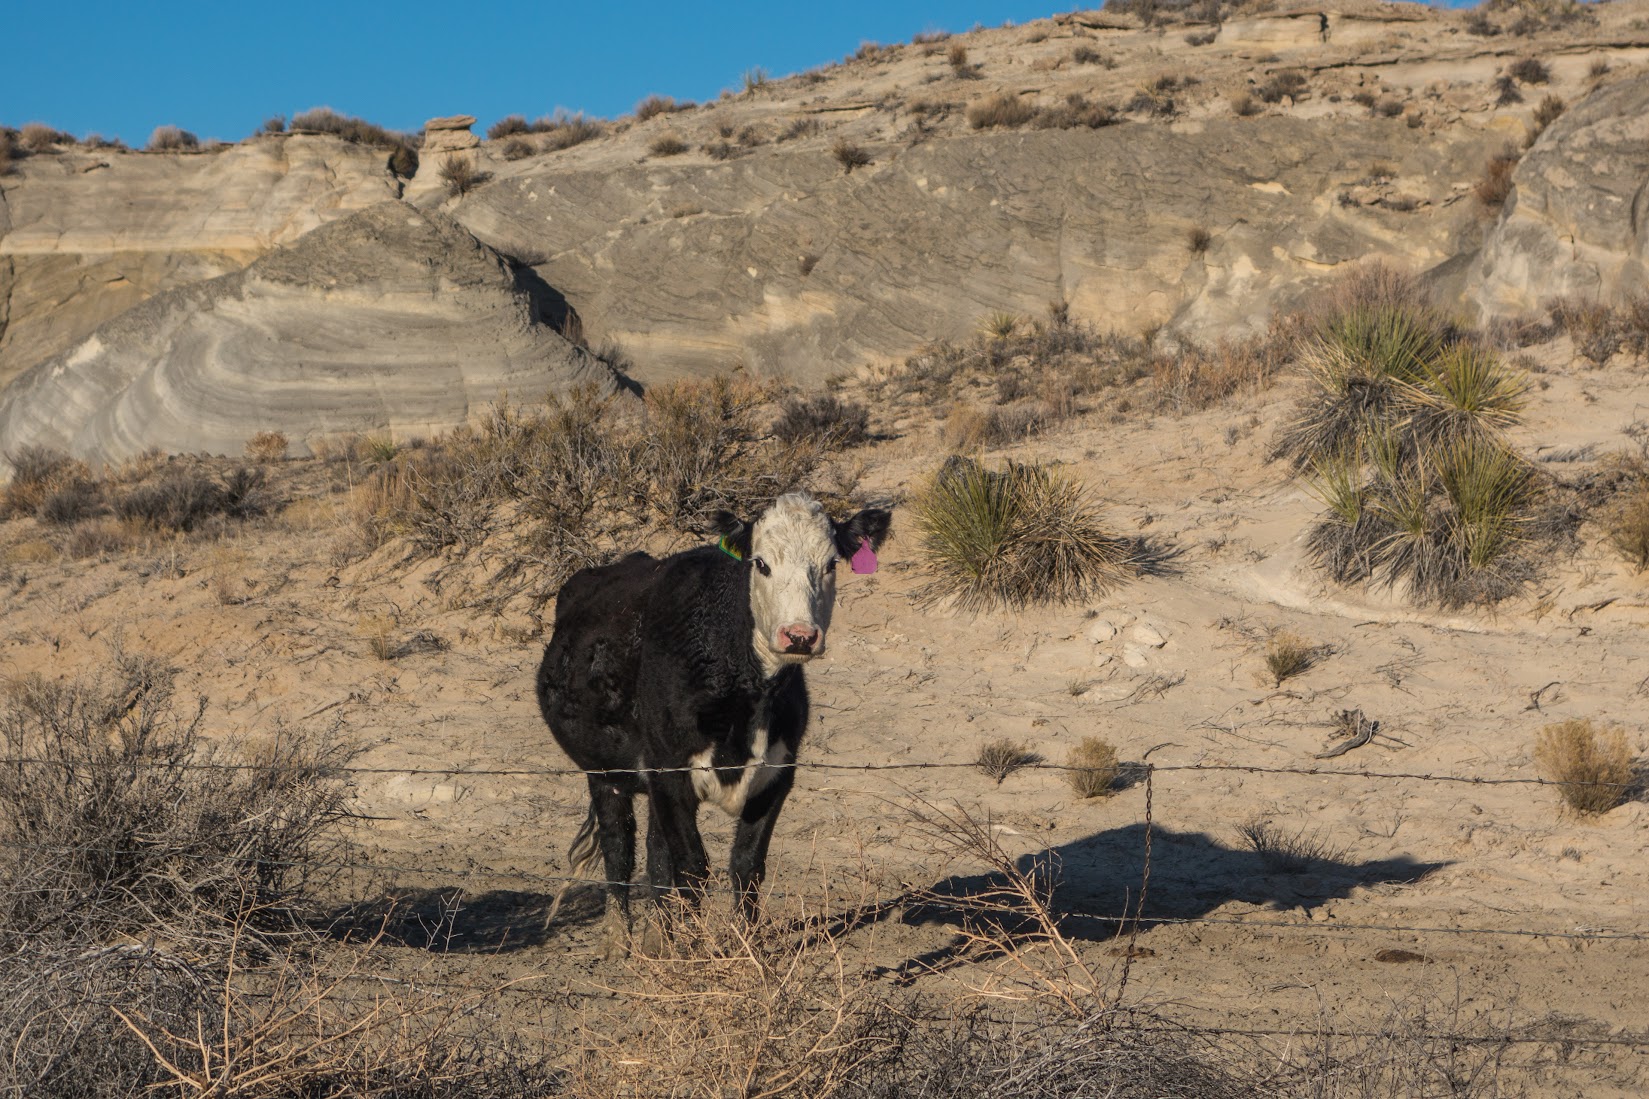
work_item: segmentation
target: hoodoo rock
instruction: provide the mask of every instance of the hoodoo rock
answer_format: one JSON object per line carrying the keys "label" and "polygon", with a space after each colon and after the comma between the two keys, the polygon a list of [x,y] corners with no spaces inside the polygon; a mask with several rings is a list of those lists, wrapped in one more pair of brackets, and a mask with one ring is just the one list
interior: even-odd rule
{"label": "hoodoo rock", "polygon": [[429,119],[424,125],[423,154],[429,154],[465,150],[477,147],[481,142],[470,130],[476,121],[475,116],[465,115]]}

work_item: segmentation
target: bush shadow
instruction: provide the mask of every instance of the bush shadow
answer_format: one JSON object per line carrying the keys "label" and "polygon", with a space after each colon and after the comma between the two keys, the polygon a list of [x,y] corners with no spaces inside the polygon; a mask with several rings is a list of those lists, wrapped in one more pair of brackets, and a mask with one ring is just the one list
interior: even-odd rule
{"label": "bush shadow", "polygon": [[499,954],[542,945],[577,934],[599,922],[604,912],[605,888],[593,883],[576,883],[569,889],[553,924],[547,922],[555,894],[531,891],[503,890],[470,893],[456,886],[386,890],[382,895],[338,907],[317,922],[319,930],[331,938],[349,942],[375,941],[435,953]]}

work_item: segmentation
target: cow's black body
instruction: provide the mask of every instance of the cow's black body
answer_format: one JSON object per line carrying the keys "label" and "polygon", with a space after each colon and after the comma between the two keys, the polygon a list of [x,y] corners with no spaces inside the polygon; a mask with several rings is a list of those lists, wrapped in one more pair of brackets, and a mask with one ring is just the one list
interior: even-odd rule
{"label": "cow's black body", "polygon": [[[802,667],[791,663],[766,676],[754,652],[748,565],[715,547],[701,547],[660,560],[638,553],[606,567],[582,570],[567,581],[558,598],[554,627],[536,682],[540,707],[555,739],[580,768],[598,773],[588,776],[592,805],[581,838],[598,837],[613,906],[628,923],[629,887],[635,860],[634,796],[649,795],[648,878],[656,891],[698,891],[708,874],[708,861],[696,820],[700,800],[720,800],[739,818],[730,861],[732,878],[747,911],[754,912],[773,826],[793,782],[793,763],[808,720],[808,701]],[[713,772],[692,770],[707,751]]]}

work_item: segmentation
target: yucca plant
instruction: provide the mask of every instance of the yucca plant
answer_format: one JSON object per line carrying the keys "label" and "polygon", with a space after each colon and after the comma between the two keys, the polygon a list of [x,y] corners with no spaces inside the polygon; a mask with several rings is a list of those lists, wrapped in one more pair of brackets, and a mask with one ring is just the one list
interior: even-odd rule
{"label": "yucca plant", "polygon": [[1444,348],[1424,366],[1424,377],[1417,383],[1404,383],[1403,396],[1412,407],[1408,432],[1418,440],[1432,444],[1447,444],[1475,437],[1495,437],[1516,423],[1523,408],[1528,381],[1491,350],[1462,340]]}
{"label": "yucca plant", "polygon": [[930,601],[948,600],[967,611],[1073,601],[1103,590],[1125,578],[1133,551],[1130,541],[1107,534],[1081,485],[1039,465],[1012,463],[996,472],[971,459],[951,458],[916,500],[916,521],[932,579],[921,594]]}
{"label": "yucca plant", "polygon": [[1022,320],[1017,314],[1004,311],[989,313],[980,320],[980,331],[990,339],[1000,341],[1010,339],[1016,332]]}
{"label": "yucca plant", "polygon": [[1432,312],[1416,308],[1384,307],[1375,309],[1355,308],[1329,316],[1307,346],[1303,360],[1317,390],[1279,436],[1277,454],[1290,458],[1297,470],[1307,469],[1321,455],[1355,450],[1365,439],[1400,422],[1410,411],[1405,395],[1412,386],[1423,384],[1429,362],[1444,345],[1445,326]]}
{"label": "yucca plant", "polygon": [[1488,569],[1517,545],[1533,490],[1533,472],[1522,458],[1498,441],[1470,437],[1445,446],[1439,454],[1439,480],[1452,508],[1450,538],[1472,570]]}

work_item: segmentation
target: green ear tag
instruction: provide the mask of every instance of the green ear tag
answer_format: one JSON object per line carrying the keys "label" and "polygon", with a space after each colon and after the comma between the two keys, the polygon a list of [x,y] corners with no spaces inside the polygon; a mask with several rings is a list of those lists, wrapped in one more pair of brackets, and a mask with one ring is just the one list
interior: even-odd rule
{"label": "green ear tag", "polygon": [[718,547],[725,553],[736,561],[742,561],[743,557],[739,552],[730,545],[727,536],[722,536],[718,543]]}

